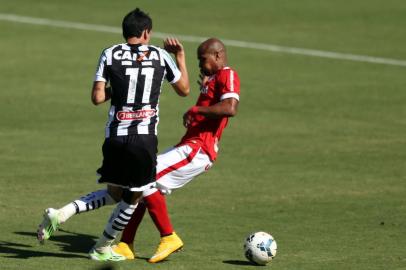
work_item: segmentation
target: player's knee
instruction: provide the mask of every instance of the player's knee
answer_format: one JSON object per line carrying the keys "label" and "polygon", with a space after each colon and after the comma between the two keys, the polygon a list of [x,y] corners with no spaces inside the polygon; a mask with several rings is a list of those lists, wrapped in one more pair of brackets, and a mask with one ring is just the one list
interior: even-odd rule
{"label": "player's knee", "polygon": [[121,200],[123,193],[123,192],[122,188],[114,186],[108,185],[107,190],[109,195],[117,202],[119,202]]}

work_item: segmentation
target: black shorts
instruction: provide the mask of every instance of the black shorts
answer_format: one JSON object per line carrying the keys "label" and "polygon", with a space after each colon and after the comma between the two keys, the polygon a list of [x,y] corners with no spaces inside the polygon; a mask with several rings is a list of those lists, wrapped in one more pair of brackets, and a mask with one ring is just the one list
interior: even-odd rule
{"label": "black shorts", "polygon": [[108,183],[130,188],[136,188],[144,186],[155,181],[156,169],[157,139],[156,135],[129,135],[127,136],[120,136],[108,138],[105,139],[102,150],[103,152],[103,162],[101,167],[96,171],[101,176],[98,183]]}

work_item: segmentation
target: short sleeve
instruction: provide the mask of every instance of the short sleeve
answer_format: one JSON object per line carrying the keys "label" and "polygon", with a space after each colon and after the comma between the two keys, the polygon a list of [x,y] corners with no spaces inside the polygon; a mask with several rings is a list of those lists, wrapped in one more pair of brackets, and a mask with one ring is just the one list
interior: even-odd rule
{"label": "short sleeve", "polygon": [[221,84],[221,87],[220,100],[223,100],[229,98],[234,98],[238,100],[239,100],[240,92],[240,82],[238,74],[233,69],[227,68],[222,70],[220,74],[218,79]]}
{"label": "short sleeve", "polygon": [[99,59],[98,66],[97,66],[95,75],[94,80],[95,82],[98,81],[108,82],[107,73],[107,50],[104,50],[101,55]]}
{"label": "short sleeve", "polygon": [[181,73],[176,64],[172,58],[167,51],[163,50],[162,51],[162,56],[165,64],[166,78],[169,83],[173,84],[177,82],[180,78],[181,77]]}

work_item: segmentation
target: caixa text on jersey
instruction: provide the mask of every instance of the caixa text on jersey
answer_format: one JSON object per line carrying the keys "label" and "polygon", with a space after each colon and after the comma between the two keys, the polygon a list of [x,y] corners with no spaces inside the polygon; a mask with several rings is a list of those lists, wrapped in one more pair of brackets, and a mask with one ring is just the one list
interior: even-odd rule
{"label": "caixa text on jersey", "polygon": [[133,53],[129,51],[125,51],[119,50],[113,53],[113,55],[114,59],[119,60],[134,60],[132,61],[141,60],[159,60],[159,56],[158,56],[157,52],[153,51],[141,52],[137,53]]}

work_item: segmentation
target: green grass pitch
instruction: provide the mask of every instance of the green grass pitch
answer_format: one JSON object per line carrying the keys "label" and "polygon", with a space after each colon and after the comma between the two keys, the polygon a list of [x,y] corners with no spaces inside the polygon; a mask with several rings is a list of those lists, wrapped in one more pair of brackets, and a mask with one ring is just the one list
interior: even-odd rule
{"label": "green grass pitch", "polygon": [[[239,73],[241,80],[241,100],[239,112],[225,131],[218,160],[211,171],[168,197],[168,206],[175,229],[185,242],[184,251],[173,255],[163,263],[152,265],[143,260],[152,255],[160,236],[147,215],[136,238],[136,251],[143,258],[110,265],[115,269],[171,269],[182,270],[257,269],[245,261],[242,249],[244,239],[250,232],[263,230],[272,233],[278,244],[278,254],[271,264],[260,269],[345,270],[406,269],[406,67],[308,56],[228,46],[229,62]],[[59,207],[83,194],[102,187],[95,183],[95,171],[101,163],[101,150],[108,105],[96,107],[90,103],[90,90],[97,60],[102,49],[123,40],[119,34],[29,24],[0,20],[0,270],[68,269],[72,270],[101,269],[107,265],[87,260],[87,252],[101,233],[111,210],[107,208],[73,217],[44,247],[37,243],[35,233],[44,208]],[[148,11],[154,20],[154,31],[182,35],[219,38],[351,54],[406,60],[406,2],[402,0],[290,0],[262,0],[252,1],[230,0],[118,1],[0,0],[0,13],[118,27],[127,11],[138,6]],[[193,85],[191,97],[179,99],[166,84],[161,98],[160,151],[176,143],[184,132],[181,122],[182,113],[194,103],[198,93],[197,84]],[[196,42],[184,42],[191,83],[197,80]],[[154,38],[151,42],[161,46],[162,40]]]}

